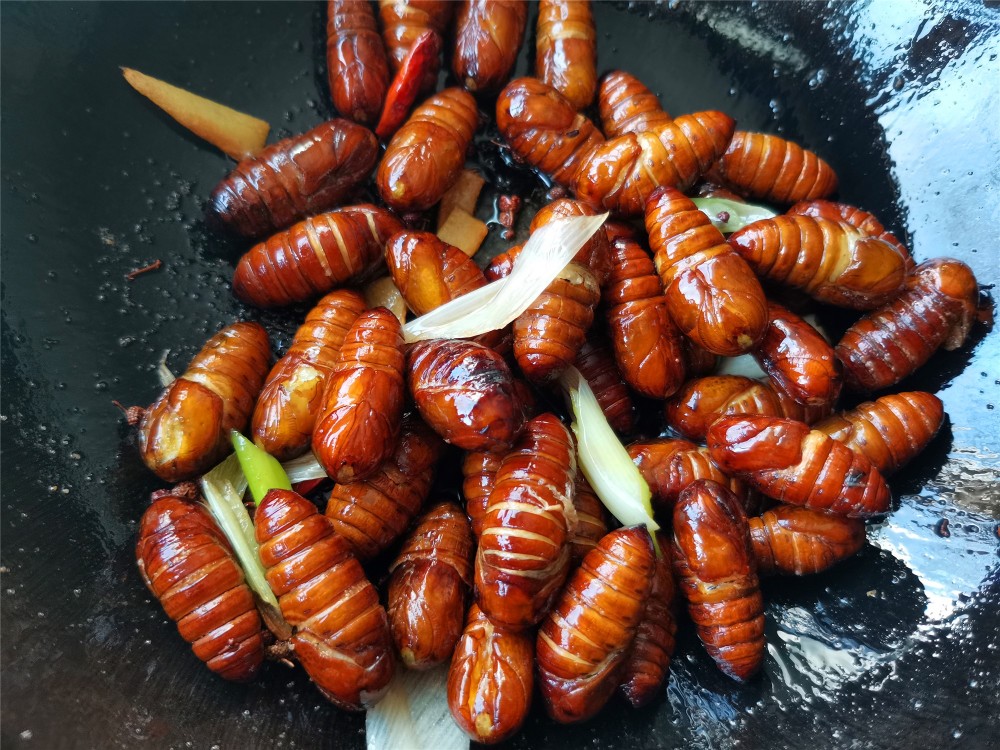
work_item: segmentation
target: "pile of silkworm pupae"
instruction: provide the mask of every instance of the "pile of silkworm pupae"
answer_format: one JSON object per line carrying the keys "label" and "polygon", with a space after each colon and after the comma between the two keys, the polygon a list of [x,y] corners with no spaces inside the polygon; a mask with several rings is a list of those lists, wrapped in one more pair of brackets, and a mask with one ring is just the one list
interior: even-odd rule
{"label": "pile of silkworm pupae", "polygon": [[[942,349],[961,347],[975,318],[979,287],[966,264],[944,257],[916,263],[901,242],[868,211],[828,200],[838,187],[833,168],[812,152],[775,135],[738,131],[734,120],[718,110],[670,116],[643,83],[623,71],[597,77],[595,31],[589,3],[543,0],[538,7],[536,76],[508,80],[525,32],[529,8],[514,0],[381,2],[329,2],[328,59],[332,100],[344,119],[334,119],[241,162],[212,192],[209,212],[224,230],[256,242],[236,264],[232,292],[251,307],[270,308],[316,301],[286,352],[272,367],[267,332],[256,322],[236,322],[217,333],[149,408],[129,410],[143,462],[166,483],[183,483],[204,473],[231,452],[230,431],[249,429],[255,443],[283,462],[312,450],[333,483],[324,511],[294,491],[271,490],[252,517],[261,561],[291,633],[269,634],[230,545],[189,484],[158,492],[142,519],[136,553],[142,577],[200,659],[226,680],[251,680],[277,638],[334,705],[360,711],[380,699],[395,671],[450,663],[448,702],[456,722],[477,742],[499,742],[519,730],[537,688],[552,718],[569,723],[593,717],[617,691],[637,707],[663,693],[680,612],[685,608],[706,650],[724,674],[743,682],[759,671],[766,651],[760,576],[816,574],[860,551],[866,522],[891,510],[886,477],[926,447],[943,423],[942,403],[929,392],[895,392],[838,413],[841,389],[858,395],[891,388]],[[568,195],[540,208],[530,231],[562,217],[613,214],[544,292],[510,326],[468,339],[404,342],[399,319],[383,307],[369,309],[357,285],[387,271],[412,312],[419,316],[509,273],[521,248],[509,248],[485,267],[429,232],[411,230],[402,218],[433,210],[463,169],[483,103],[495,101],[496,125],[513,158],[544,174]],[[652,492],[661,556],[644,526],[617,528],[577,467],[575,438],[559,415],[543,411],[557,379],[572,364],[588,380],[610,424],[622,436],[634,437],[638,399],[655,400],[671,436],[630,442],[626,448]],[[762,201],[786,212],[748,224],[726,237],[688,196]],[[857,320],[835,346],[799,314],[803,298],[857,311]],[[428,498],[437,471],[461,464],[462,498]],[[767,377],[712,375],[721,358],[751,354]],[[450,28],[455,86],[433,93]],[[348,203],[373,173],[381,205]],[[765,288],[796,290],[799,313],[767,298]],[[409,90],[423,98],[407,117],[390,116]],[[388,572],[368,564],[394,551]],[[463,452],[461,462],[444,460],[449,444]],[[381,593],[371,580],[385,572],[389,582]]]}

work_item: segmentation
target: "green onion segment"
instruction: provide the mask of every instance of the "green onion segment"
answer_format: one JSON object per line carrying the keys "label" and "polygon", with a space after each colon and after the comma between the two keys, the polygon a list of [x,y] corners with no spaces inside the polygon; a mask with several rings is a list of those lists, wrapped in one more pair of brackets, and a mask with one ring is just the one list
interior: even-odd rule
{"label": "green onion segment", "polygon": [[273,457],[234,429],[231,433],[231,438],[239,464],[245,477],[254,500],[259,505],[270,489],[280,489],[291,490],[292,486],[289,478],[279,462]]}
{"label": "green onion segment", "polygon": [[239,460],[234,453],[201,478],[200,487],[209,511],[229,542],[244,573],[247,582],[257,599],[262,615],[276,634],[291,634],[291,629],[280,613],[278,602],[265,577],[265,570],[260,560],[252,521],[243,503],[243,495],[247,488],[247,481],[241,469]]}

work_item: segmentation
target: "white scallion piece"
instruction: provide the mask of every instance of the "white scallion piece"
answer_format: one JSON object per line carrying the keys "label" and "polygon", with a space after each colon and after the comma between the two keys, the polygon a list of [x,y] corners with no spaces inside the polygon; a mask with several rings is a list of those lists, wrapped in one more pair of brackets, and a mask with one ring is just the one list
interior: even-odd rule
{"label": "white scallion piece", "polygon": [[803,319],[810,325],[829,343],[833,344],[835,343],[826,327],[821,324],[816,314],[814,313],[809,313],[803,316]]}
{"label": "white scallion piece", "polygon": [[305,481],[317,479],[324,479],[328,476],[316,457],[311,450],[299,457],[286,462],[281,465],[293,485]]}
{"label": "white scallion piece", "polygon": [[574,415],[572,429],[576,437],[579,465],[590,485],[609,511],[625,526],[645,525],[652,535],[659,527],[653,517],[650,488],[608,422],[589,384],[575,367],[570,367],[561,375],[560,382]]}
{"label": "white scallion piece", "polygon": [[407,308],[401,293],[390,276],[383,276],[367,284],[363,290],[366,303],[370,308],[379,307],[384,307],[395,315],[402,325],[406,322]]}
{"label": "white scallion piece", "polygon": [[753,379],[766,378],[768,377],[752,355],[748,354],[744,354],[736,357],[721,357],[719,366],[713,375],[741,376]]}
{"label": "white scallion piece", "polygon": [[729,234],[757,221],[775,217],[779,214],[768,207],[729,200],[721,198],[693,198],[693,202],[711,221],[713,225],[725,234]]}
{"label": "white scallion piece", "polygon": [[166,363],[167,358],[171,350],[167,349],[162,354],[157,369],[157,375],[161,386],[166,387],[170,385],[176,378],[176,377],[167,366]]}
{"label": "white scallion piece", "polygon": [[395,750],[400,747],[409,750],[468,750],[471,741],[454,722],[447,704],[447,687],[448,665],[442,665],[430,670],[412,670],[398,668],[385,696],[366,713],[366,750]]}
{"label": "white scallion piece", "polygon": [[265,578],[265,570],[259,556],[253,523],[243,503],[243,496],[248,486],[237,456],[232,454],[200,479],[201,490],[209,511],[229,542],[244,573],[247,583],[256,596],[265,619],[273,630],[290,634],[291,629],[281,615],[277,600]]}
{"label": "white scallion piece", "polygon": [[407,323],[403,328],[404,339],[409,343],[426,339],[471,337],[502,328],[523,313],[568,264],[588,239],[602,226],[609,214],[605,213],[597,216],[564,218],[550,222],[533,233],[517,258],[510,275],[455,299]]}

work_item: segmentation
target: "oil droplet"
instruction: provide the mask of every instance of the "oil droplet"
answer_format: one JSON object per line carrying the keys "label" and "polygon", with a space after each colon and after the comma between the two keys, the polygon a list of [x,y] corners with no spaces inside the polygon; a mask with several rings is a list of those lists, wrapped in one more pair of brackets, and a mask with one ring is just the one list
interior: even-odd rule
{"label": "oil droplet", "polygon": [[813,73],[808,82],[809,89],[815,89],[824,84],[828,77],[828,73],[825,68],[819,68]]}

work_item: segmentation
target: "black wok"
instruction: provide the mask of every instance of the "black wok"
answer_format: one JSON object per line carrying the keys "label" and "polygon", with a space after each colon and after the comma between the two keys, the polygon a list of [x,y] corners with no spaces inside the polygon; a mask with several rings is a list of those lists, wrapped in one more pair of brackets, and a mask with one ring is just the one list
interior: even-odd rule
{"label": "black wok", "polygon": [[[2,472],[2,743],[4,747],[363,747],[363,717],[333,710],[300,672],[274,665],[252,686],[226,685],[199,664],[140,584],[132,554],[137,519],[155,482],[141,465],[113,400],[146,405],[158,391],[153,367],[165,348],[172,368],[181,369],[209,334],[233,319],[258,315],[232,299],[228,282],[239,247],[207,231],[201,221],[204,199],[229,166],[223,157],[180,129],[123,84],[117,65],[130,65],[267,119],[282,133],[301,131],[331,115],[321,68],[323,7],[316,4],[128,3],[2,3]],[[950,420],[924,457],[892,482],[901,508],[869,531],[870,545],[860,556],[823,576],[767,583],[769,653],[764,675],[743,687],[715,671],[689,632],[682,634],[669,685],[659,703],[639,712],[615,703],[594,722],[559,728],[536,709],[512,747],[986,747],[998,743],[1000,690],[1000,576],[998,572],[1000,337],[981,323],[961,351],[937,358],[903,387],[940,391]],[[624,67],[651,85],[672,113],[715,107],[734,114],[743,128],[782,132],[821,153],[840,173],[842,198],[871,210],[905,237],[918,260],[945,253],[969,262],[987,291],[1000,279],[997,246],[1000,12],[979,3],[882,2],[599,5],[600,69]],[[282,347],[292,326],[285,315],[262,318]],[[165,267],[127,283],[125,273],[159,258]]]}

